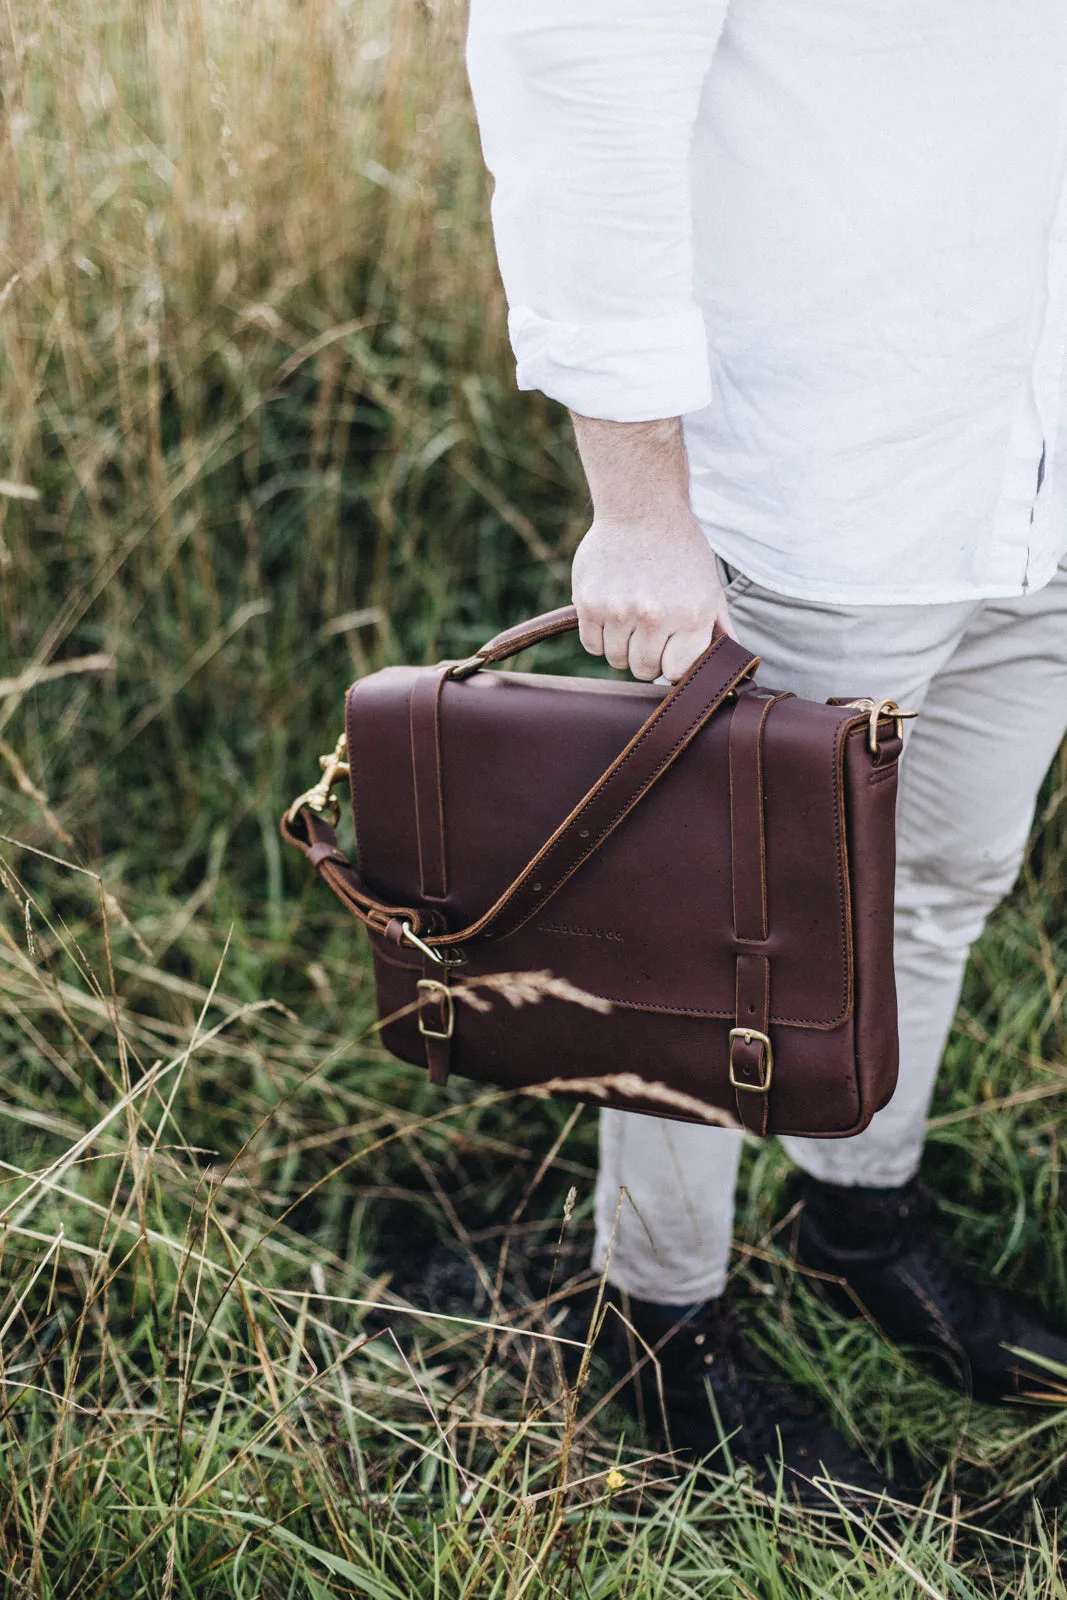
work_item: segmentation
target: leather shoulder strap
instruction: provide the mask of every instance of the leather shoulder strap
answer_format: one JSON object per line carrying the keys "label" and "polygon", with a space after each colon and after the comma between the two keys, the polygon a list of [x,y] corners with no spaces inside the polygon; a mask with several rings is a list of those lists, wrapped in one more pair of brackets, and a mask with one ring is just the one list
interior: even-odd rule
{"label": "leather shoulder strap", "polygon": [[[660,702],[633,738],[531,861],[482,917],[461,930],[438,931],[430,929],[425,912],[386,904],[371,893],[337,843],[335,832],[323,816],[304,806],[281,821],[282,837],[302,850],[343,904],[370,928],[402,943],[405,925],[432,949],[505,938],[534,916],[581,865],[590,857],[671,765],[720,706],[757,669],[758,659],[726,635],[720,635]],[[510,650],[530,642],[531,627],[511,632]],[[552,632],[575,627],[573,612],[559,619]]]}
{"label": "leather shoulder strap", "polygon": [[672,689],[618,757],[491,909],[465,935],[494,940],[510,935],[536,914],[569,877],[593,854],[687,746],[723,702],[755,668],[758,660],[725,635],[720,635],[684,678]]}
{"label": "leather shoulder strap", "polygon": [[417,844],[422,899],[445,900],[448,892],[446,847],[440,741],[440,698],[446,678],[445,670],[435,673],[419,673],[414,680],[409,705],[409,716]]}

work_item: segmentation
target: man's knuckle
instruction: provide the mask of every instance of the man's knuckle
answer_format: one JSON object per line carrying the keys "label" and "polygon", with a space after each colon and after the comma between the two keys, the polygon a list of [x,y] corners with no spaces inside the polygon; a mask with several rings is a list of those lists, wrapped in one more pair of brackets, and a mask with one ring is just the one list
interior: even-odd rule
{"label": "man's knuckle", "polygon": [[663,655],[663,670],[667,676],[677,676],[684,672],[692,662],[698,652],[694,651],[685,641],[679,640],[665,651]]}

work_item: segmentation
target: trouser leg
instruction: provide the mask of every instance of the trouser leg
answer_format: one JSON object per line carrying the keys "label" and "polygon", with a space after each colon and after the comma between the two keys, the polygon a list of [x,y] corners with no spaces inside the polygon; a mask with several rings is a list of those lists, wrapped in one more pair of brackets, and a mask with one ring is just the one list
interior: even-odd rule
{"label": "trouser leg", "polygon": [[[631,1112],[601,1112],[601,1149],[596,1201],[595,1268],[608,1271],[609,1280],[641,1299],[681,1304],[718,1295],[725,1284],[733,1222],[733,1193],[742,1135],[734,1131],[671,1123]],[[890,697],[917,709],[936,670],[951,654],[975,607],[966,604],[940,607],[838,608],[804,603],[771,594],[743,579],[729,587],[731,607],[740,639],[762,657],[761,683],[823,700],[834,695]]]}
{"label": "trouser leg", "polygon": [[743,1135],[732,1130],[683,1123],[607,1108],[600,1113],[600,1156],[596,1194],[596,1242],[593,1265],[614,1283],[639,1299],[682,1306],[717,1297],[725,1287],[733,1224],[733,1195]]}
{"label": "trouser leg", "polygon": [[901,769],[895,950],[901,1059],[898,1093],[864,1133],[846,1141],[783,1140],[791,1158],[814,1178],[837,1184],[893,1187],[907,1182],[919,1168],[929,1101],[955,1011],[969,952],[991,911],[1015,882],[1028,838],[1037,792],[1067,728],[1067,570],[1065,566],[1049,586],[1023,599],[986,603],[970,622],[951,657],[933,679]]}
{"label": "trouser leg", "polygon": [[[881,608],[821,606],[776,596],[743,578],[731,587],[731,609],[741,639],[762,656],[761,682],[817,700],[834,695],[889,697],[923,713],[902,759],[896,952],[901,1052],[898,1092],[863,1135],[841,1141],[784,1140],[790,1155],[804,1170],[825,1181],[889,1187],[906,1181],[918,1167],[929,1098],[955,1008],[970,944],[1016,875],[1040,783],[1067,723],[1067,567],[1043,590],[1017,601]],[[604,1114],[601,1175],[598,1182],[596,1264],[604,1267],[620,1186],[625,1185],[637,1204],[623,1203],[608,1275],[638,1297],[681,1303],[720,1292],[728,1258],[739,1136],[720,1129],[674,1126],[669,1161],[659,1121],[614,1111]]]}

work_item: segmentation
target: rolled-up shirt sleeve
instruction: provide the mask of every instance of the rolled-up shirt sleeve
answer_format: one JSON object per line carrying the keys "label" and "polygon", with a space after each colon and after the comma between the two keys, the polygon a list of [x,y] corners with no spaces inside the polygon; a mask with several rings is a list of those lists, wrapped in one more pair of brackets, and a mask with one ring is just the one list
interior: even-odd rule
{"label": "rolled-up shirt sleeve", "polygon": [[509,307],[509,327],[520,389],[538,389],[583,415],[615,421],[634,421],[685,414],[709,403],[710,383],[704,320],[694,298],[689,155],[701,91],[723,25],[727,0],[471,0],[467,63],[486,163],[495,181],[492,215],[498,258]]}

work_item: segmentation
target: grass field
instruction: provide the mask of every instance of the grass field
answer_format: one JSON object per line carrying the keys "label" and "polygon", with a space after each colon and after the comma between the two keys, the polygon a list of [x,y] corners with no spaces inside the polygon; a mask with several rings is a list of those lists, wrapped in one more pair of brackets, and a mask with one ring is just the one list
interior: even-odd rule
{"label": "grass field", "polygon": [[[362,943],[327,895],[282,854],[276,819],[335,738],[345,683],[381,662],[466,653],[497,627],[564,600],[585,510],[580,474],[558,409],[513,391],[480,162],[461,67],[462,14],[449,0],[6,0],[0,12],[0,935],[0,1564],[5,1596],[425,1599],[687,1597],[1061,1597],[1067,1409],[994,1411],[949,1394],[866,1327],[838,1320],[791,1271],[774,1229],[786,1164],[775,1146],[749,1150],[743,1167],[736,1280],[768,1348],[902,1484],[926,1486],[925,1508],[891,1529],[841,1528],[757,1501],[743,1472],[701,1476],[650,1455],[583,1352],[588,1323],[561,1317],[529,1288],[555,1254],[557,1286],[581,1268],[589,1238],[596,1121],[590,1113],[453,1086],[439,1094],[379,1049]],[[1024,876],[975,957],[934,1112],[927,1166],[957,1245],[973,1262],[1067,1317],[1067,1214],[1064,1209],[1067,763],[1048,780]]]}

